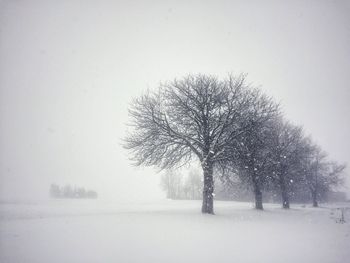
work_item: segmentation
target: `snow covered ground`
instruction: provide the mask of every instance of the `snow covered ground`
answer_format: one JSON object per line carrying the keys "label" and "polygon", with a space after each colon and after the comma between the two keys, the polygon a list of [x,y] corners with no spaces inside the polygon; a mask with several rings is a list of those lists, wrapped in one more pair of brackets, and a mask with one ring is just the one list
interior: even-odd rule
{"label": "snow covered ground", "polygon": [[346,224],[337,223],[340,217],[340,211],[336,207],[349,207],[350,204],[325,205],[319,208],[295,206],[288,211],[281,209],[279,205],[269,204],[265,205],[265,211],[255,211],[250,203],[228,202],[215,202],[216,216],[200,214],[200,201],[165,201],[156,203],[130,204],[119,204],[97,200],[52,200],[47,202],[33,203],[0,203],[0,263],[26,262],[140,262],[247,262],[272,262],[343,263],[350,262],[350,210],[345,213]]}

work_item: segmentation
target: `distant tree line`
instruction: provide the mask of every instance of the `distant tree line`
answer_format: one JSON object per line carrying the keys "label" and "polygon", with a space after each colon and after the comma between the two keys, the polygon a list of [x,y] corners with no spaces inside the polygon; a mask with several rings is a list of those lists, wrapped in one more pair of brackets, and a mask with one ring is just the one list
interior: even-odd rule
{"label": "distant tree line", "polygon": [[75,187],[77,186],[72,187],[72,186],[68,184],[62,187],[56,184],[51,184],[50,189],[50,196],[53,198],[67,198],[88,199],[96,199],[98,196],[97,192],[92,190],[87,190],[83,187]]}
{"label": "distant tree line", "polygon": [[[256,209],[263,209],[263,193],[279,196],[283,208],[290,208],[290,200],[303,199],[309,196],[314,207],[318,206],[318,200],[328,192],[342,185],[345,165],[330,160],[325,152],[310,137],[305,135],[302,128],[289,122],[283,115],[278,104],[259,89],[248,84],[244,75],[235,76],[231,75],[221,80],[214,76],[202,75],[191,75],[162,84],[154,91],[149,91],[132,102],[129,113],[132,119],[131,126],[132,130],[125,139],[125,148],[129,150],[136,165],[155,166],[170,170],[198,160],[202,169],[202,213],[214,214],[214,178],[228,191],[233,192],[245,188],[253,193]],[[186,196],[179,189],[188,189],[188,184],[183,182],[181,187],[177,186],[167,193],[169,197]],[[171,184],[179,185],[174,172],[169,172],[163,179],[163,185]]]}
{"label": "distant tree line", "polygon": [[200,175],[197,171],[192,169],[186,176],[182,173],[172,170],[168,170],[162,175],[161,180],[161,185],[162,189],[166,192],[166,197],[169,199],[186,199],[197,200],[202,198],[202,187],[203,183]]}

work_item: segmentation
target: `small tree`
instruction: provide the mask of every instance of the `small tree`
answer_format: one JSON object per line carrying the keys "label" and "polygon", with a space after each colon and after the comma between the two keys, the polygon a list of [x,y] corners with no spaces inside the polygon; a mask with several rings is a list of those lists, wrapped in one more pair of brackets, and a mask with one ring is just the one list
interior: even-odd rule
{"label": "small tree", "polygon": [[68,184],[64,186],[63,189],[63,197],[66,198],[74,198],[74,192],[72,187],[70,187],[72,186]]}
{"label": "small tree", "polygon": [[75,193],[74,194],[76,198],[86,198],[86,191],[84,187],[77,187],[79,188],[75,188],[74,191]]}
{"label": "small tree", "polygon": [[[240,135],[250,129],[251,105],[258,102],[262,96],[257,90],[249,88],[245,83],[245,79],[243,75],[237,77],[231,76],[221,81],[212,76],[200,75],[190,76],[161,85],[157,91],[148,93],[134,100],[129,111],[133,121],[131,125],[134,129],[125,139],[125,148],[131,150],[136,165],[155,165],[161,168],[170,168],[188,162],[195,156],[200,161],[203,172],[203,192],[202,213],[214,214],[213,203],[214,181],[213,176],[214,166],[218,163],[227,160],[232,154],[235,143]],[[269,101],[270,111],[275,111],[275,105]]]}

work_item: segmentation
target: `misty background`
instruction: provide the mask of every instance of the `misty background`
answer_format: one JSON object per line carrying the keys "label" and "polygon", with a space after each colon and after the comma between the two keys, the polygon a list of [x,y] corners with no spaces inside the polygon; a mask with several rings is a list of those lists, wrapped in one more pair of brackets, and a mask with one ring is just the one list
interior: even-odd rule
{"label": "misty background", "polygon": [[160,187],[160,175],[153,169],[132,167],[126,152],[121,146],[127,127],[128,117],[127,108],[133,97],[138,96],[148,88],[157,88],[160,81],[165,81],[191,73],[205,73],[225,76],[229,73],[248,72],[248,80],[279,101],[287,118],[297,124],[301,124],[334,160],[350,163],[349,120],[350,100],[350,3],[346,1],[247,1],[16,1],[0,1],[0,199],[47,198],[50,183],[80,185],[97,190],[100,198],[123,200],[148,200],[166,198]]}

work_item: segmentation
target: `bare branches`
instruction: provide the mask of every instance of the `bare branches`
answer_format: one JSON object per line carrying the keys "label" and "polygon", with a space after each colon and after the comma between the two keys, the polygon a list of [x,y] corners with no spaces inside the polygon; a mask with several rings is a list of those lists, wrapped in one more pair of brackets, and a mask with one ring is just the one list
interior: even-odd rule
{"label": "bare branches", "polygon": [[163,167],[171,166],[180,161],[190,159],[190,155],[194,154],[202,161],[209,158],[213,161],[222,161],[232,156],[232,152],[235,147],[233,142],[248,129],[252,129],[262,122],[270,118],[278,112],[278,106],[270,99],[257,90],[249,87],[245,83],[245,75],[235,77],[231,75],[226,79],[220,81],[216,77],[203,75],[189,75],[184,78],[163,84],[159,87],[158,92],[149,92],[133,101],[129,113],[133,120],[132,125],[136,130],[126,138],[125,148],[132,150],[134,159],[137,165],[159,165]]}

